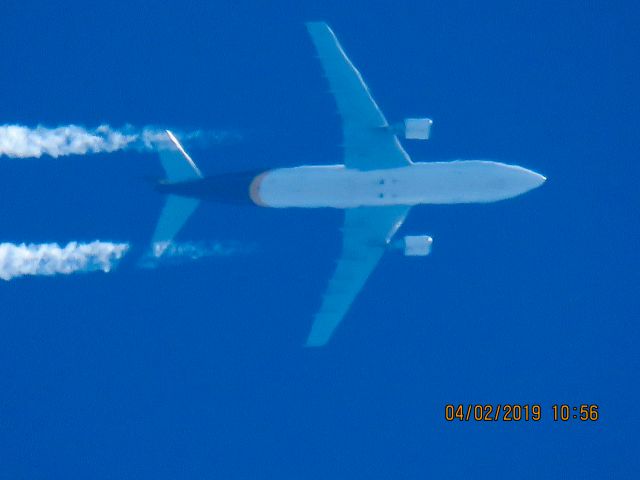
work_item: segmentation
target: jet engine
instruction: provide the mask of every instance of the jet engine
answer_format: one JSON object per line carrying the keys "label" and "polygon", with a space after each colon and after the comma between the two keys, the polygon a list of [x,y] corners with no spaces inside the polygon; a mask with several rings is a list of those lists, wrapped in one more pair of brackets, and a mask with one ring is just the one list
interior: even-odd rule
{"label": "jet engine", "polygon": [[432,237],[425,235],[420,235],[418,236],[405,236],[403,240],[400,241],[400,247],[404,249],[404,256],[426,256],[430,253],[433,241]]}
{"label": "jet engine", "polygon": [[431,128],[433,121],[428,118],[408,118],[404,120],[404,135],[406,139],[427,140],[429,137]]}

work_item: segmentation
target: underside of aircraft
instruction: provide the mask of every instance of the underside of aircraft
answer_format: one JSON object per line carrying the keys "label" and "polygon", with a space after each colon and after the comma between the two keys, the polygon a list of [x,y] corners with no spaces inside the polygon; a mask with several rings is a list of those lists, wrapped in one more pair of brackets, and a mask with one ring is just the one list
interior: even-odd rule
{"label": "underside of aircraft", "polygon": [[248,172],[205,177],[174,135],[167,130],[168,137],[175,148],[162,152],[160,156],[167,180],[157,184],[157,190],[168,197],[152,239],[154,255],[160,257],[202,200],[254,204],[262,207],[281,208],[339,208],[345,211],[341,256],[314,319],[306,346],[317,347],[327,343],[384,253],[391,248],[401,249],[406,256],[426,256],[431,252],[432,238],[427,235],[416,235],[393,241],[394,236],[403,223],[412,205],[427,204],[483,203],[510,198],[540,186],[546,180],[543,176],[522,167],[484,160],[414,163],[400,143],[398,134],[406,139],[427,140],[433,123],[429,118],[409,118],[396,125],[389,124],[371,95],[359,72],[349,60],[331,29],[324,22],[311,22],[307,27],[342,118],[344,155],[341,165],[308,165],[257,172]]}

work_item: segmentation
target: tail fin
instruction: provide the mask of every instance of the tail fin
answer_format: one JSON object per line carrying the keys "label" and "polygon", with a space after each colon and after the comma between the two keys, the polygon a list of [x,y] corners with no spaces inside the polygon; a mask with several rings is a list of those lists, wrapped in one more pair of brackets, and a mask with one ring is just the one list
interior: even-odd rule
{"label": "tail fin", "polygon": [[[182,197],[175,195],[168,195],[152,238],[152,255],[159,258],[201,202],[197,199]],[[165,171],[168,182],[173,183],[199,179],[203,177],[199,169],[171,131],[166,130],[169,139],[176,148],[160,151],[160,160]]]}

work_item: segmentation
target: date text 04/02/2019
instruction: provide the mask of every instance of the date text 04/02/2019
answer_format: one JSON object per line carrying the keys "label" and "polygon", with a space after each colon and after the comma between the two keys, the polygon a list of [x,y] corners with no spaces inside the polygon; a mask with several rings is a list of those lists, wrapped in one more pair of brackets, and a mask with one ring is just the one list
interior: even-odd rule
{"label": "date text 04/02/2019", "polygon": [[[445,420],[449,422],[458,421],[484,421],[491,422],[502,421],[507,422],[516,421],[540,421],[544,416],[543,407],[539,404],[446,404],[445,409]],[[567,422],[572,420],[586,422],[594,422],[600,419],[599,406],[595,404],[580,404],[576,405],[564,404],[553,404],[550,409],[550,417],[555,421]]]}

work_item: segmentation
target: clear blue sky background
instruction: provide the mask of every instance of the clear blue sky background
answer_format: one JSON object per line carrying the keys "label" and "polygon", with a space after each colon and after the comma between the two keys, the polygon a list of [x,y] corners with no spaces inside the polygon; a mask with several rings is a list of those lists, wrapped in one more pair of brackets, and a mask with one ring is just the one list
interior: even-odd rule
{"label": "clear blue sky background", "polygon": [[[135,257],[148,240],[163,201],[143,179],[163,174],[155,155],[132,152],[56,159],[0,159],[0,240],[13,242],[132,241],[136,249],[116,272],[47,278],[21,278],[0,285],[0,478],[238,478],[634,478],[638,471],[639,162],[638,155],[638,10],[633,2],[411,2],[384,9],[371,2],[96,2],[3,0],[0,18],[0,124],[164,125],[181,128],[232,129],[242,133],[242,142],[192,150],[203,171],[210,174],[254,168],[340,161],[340,121],[302,22],[323,19],[331,25],[390,120],[425,114],[435,120],[430,142],[405,144],[414,160],[491,159],[524,165],[549,177],[544,187],[511,201],[491,205],[415,207],[400,234],[429,233],[436,239],[432,257],[409,260],[394,254],[386,255],[327,349],[305,350],[302,345],[339,251],[340,211],[275,211],[210,204],[202,206],[185,229],[181,239],[234,241],[257,246],[255,253],[151,270],[135,269]],[[446,423],[445,403],[516,403],[542,403],[544,419],[537,423]],[[598,403],[602,417],[598,423],[553,422],[551,404]]]}

